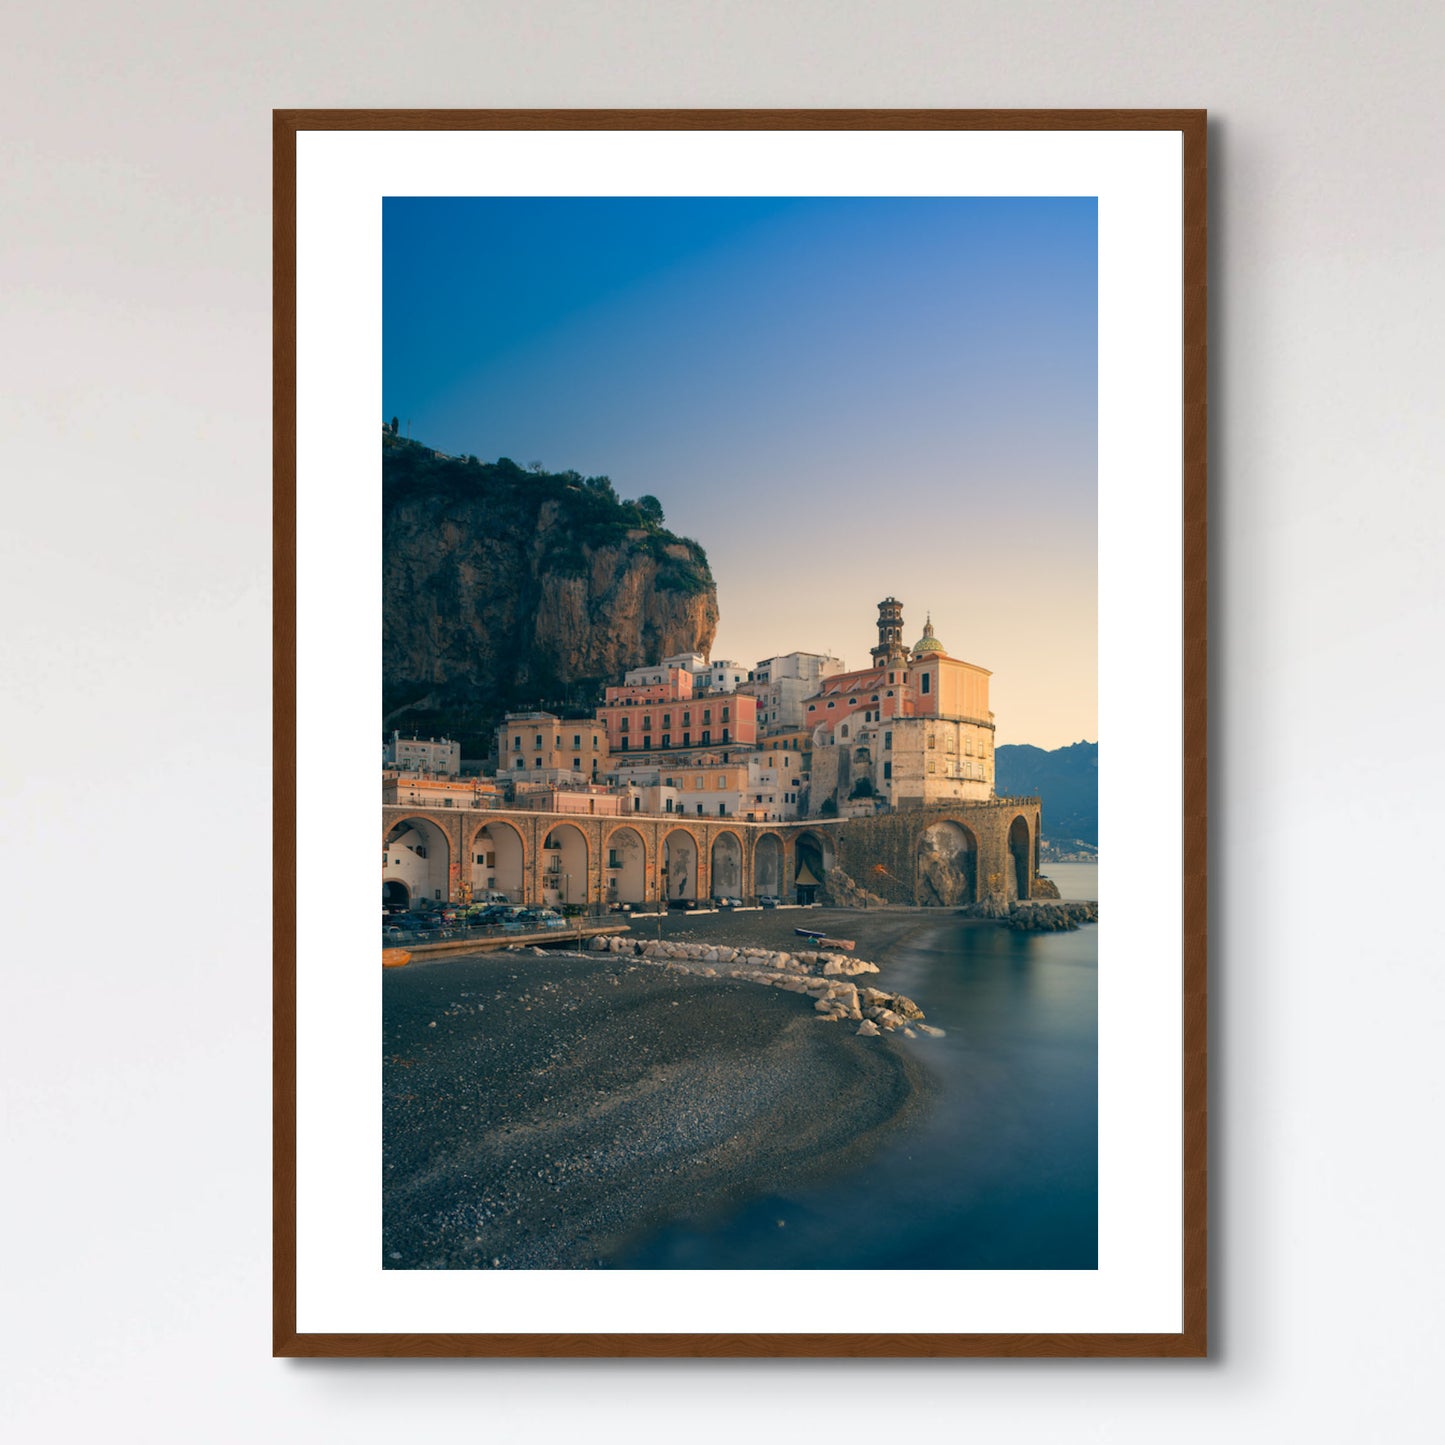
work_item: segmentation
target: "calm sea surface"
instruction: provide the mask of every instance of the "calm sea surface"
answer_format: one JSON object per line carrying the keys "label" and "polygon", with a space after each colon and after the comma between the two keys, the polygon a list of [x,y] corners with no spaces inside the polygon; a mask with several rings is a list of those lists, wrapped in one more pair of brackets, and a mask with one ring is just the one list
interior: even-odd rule
{"label": "calm sea surface", "polygon": [[[857,1168],[818,1186],[763,1198],[709,1227],[671,1226],[617,1265],[634,1268],[1089,1269],[1097,1267],[1097,927],[1061,934],[1024,934],[948,916],[924,924],[889,955],[879,984],[914,997],[947,1037],[897,1041],[927,1066],[938,1091],[925,1112]],[[1095,864],[1054,864],[1045,870],[1066,897],[1097,897]]]}

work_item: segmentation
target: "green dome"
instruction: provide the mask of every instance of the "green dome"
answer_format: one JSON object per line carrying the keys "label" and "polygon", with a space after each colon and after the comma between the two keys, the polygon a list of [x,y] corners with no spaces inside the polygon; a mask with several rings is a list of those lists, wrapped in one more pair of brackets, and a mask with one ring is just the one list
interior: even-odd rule
{"label": "green dome", "polygon": [[924,635],[915,645],[913,649],[914,654],[927,653],[945,653],[945,649],[942,643],[936,638],[931,622],[931,613],[925,623]]}

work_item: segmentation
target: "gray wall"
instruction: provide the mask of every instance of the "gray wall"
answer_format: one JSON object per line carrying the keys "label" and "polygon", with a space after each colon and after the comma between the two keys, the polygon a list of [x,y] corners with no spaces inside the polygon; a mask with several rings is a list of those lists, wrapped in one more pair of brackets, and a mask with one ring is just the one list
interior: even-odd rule
{"label": "gray wall", "polygon": [[[6,1108],[6,1396],[17,1439],[394,1441],[446,1431],[458,1438],[736,1441],[825,1427],[1029,1442],[1410,1441],[1433,1436],[1439,1345],[1437,1078],[1442,992],[1438,937],[1393,906],[1382,880],[1341,866],[1346,847],[1383,836],[1414,862],[1386,871],[1426,897],[1441,879],[1439,830],[1415,826],[1422,794],[1438,799],[1442,334],[1441,9],[1416,3],[1009,3],[708,0],[599,3],[95,4],[60,0],[6,15],[2,373],[9,410],[4,528],[6,745],[11,852]],[[273,1364],[268,1357],[268,681],[270,109],[273,105],[1210,106],[1213,266],[1215,1357],[1211,1363],[811,1365]],[[142,917],[116,941],[111,925],[146,898],[125,854],[137,830],[167,846],[177,897],[161,936]],[[214,926],[215,865],[163,803],[226,798],[225,844],[237,859],[225,928]],[[102,924],[80,944],[30,898],[90,901]]]}

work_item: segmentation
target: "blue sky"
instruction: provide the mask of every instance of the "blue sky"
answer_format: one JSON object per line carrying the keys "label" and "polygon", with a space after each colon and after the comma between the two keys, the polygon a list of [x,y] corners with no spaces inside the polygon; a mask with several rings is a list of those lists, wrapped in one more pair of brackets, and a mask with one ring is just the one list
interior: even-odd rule
{"label": "blue sky", "polygon": [[749,663],[779,650],[832,650],[854,667],[866,663],[878,598],[902,598],[910,632],[920,632],[928,609],[949,652],[992,669],[999,740],[1051,746],[1096,736],[1096,500],[1097,216],[1092,198],[470,199],[387,199],[384,214],[384,412],[439,449],[610,475],[622,495],[656,494],[671,526],[706,545],[717,581],[722,620],[713,654]]}

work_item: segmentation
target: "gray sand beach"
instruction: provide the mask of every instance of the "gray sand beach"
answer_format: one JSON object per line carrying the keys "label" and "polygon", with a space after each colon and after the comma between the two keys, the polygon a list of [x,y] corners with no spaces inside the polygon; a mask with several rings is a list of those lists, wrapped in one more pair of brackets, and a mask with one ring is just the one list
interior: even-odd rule
{"label": "gray sand beach", "polygon": [[[808,997],[725,978],[703,978],[610,954],[536,956],[529,950],[420,961],[384,974],[383,1264],[390,1268],[600,1268],[619,1262],[634,1242],[668,1220],[703,1220],[782,1183],[844,1169],[907,1124],[928,1098],[928,1077],[914,1048],[894,1037],[857,1038],[854,1024],[821,1021]],[[794,926],[824,928],[857,941],[856,955],[880,963],[886,988],[889,945],[939,917],[939,910],[789,911],[668,917],[660,923],[664,938],[792,949]],[[658,922],[640,918],[633,928],[638,938],[656,938]]]}

